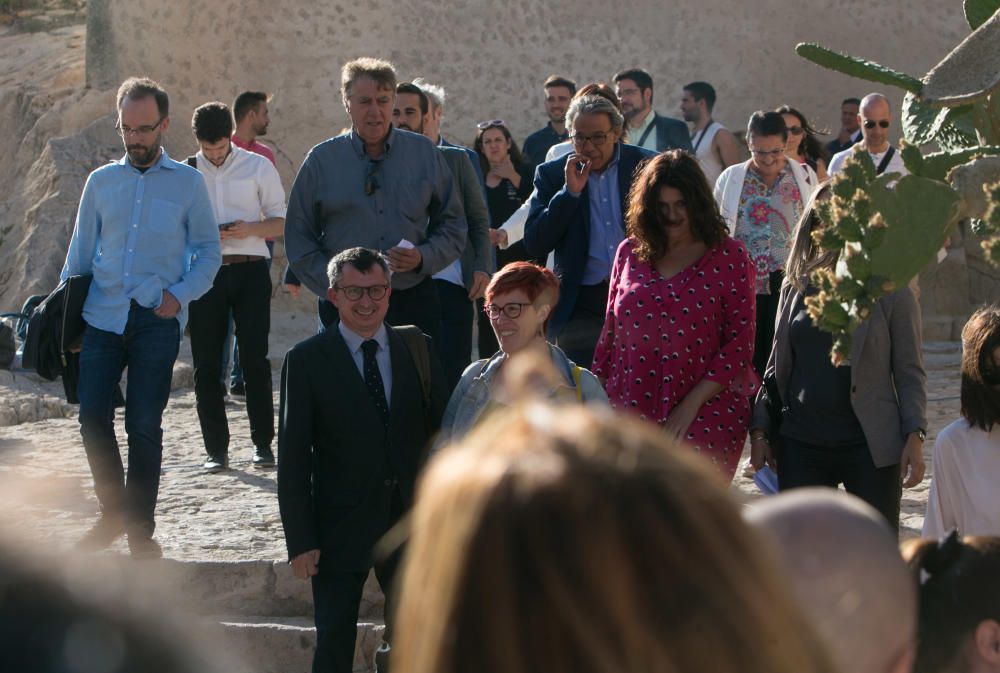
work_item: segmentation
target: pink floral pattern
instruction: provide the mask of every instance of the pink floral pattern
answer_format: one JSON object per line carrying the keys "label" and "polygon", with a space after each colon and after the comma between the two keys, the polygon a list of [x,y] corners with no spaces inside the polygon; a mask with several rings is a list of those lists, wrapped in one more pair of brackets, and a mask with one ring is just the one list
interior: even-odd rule
{"label": "pink floral pattern", "polygon": [[792,232],[802,212],[801,194],[792,171],[786,166],[779,175],[773,186],[769,188],[761,177],[752,167],[747,170],[741,193],[734,237],[745,244],[756,271],[755,285],[757,294],[769,294],[769,274],[783,268],[788,255]]}
{"label": "pink floral pattern", "polygon": [[666,280],[652,265],[640,261],[634,254],[631,240],[627,239],[619,246],[612,272],[605,325],[595,352],[594,373],[607,379],[605,387],[613,407],[627,410],[660,425],[688,392],[704,378],[723,384],[723,390],[704,404],[687,432],[686,441],[731,479],[734,474],[745,440],[751,413],[750,400],[760,383],[752,367],[755,320],[755,298],[751,260],[744,245],[731,239],[710,250],[693,265]]}

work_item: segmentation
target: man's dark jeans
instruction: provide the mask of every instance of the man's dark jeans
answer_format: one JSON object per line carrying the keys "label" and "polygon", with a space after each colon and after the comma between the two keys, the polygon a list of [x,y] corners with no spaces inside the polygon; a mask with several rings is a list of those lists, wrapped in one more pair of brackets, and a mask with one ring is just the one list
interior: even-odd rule
{"label": "man's dark jeans", "polygon": [[464,287],[445,280],[435,279],[434,283],[437,290],[441,311],[440,315],[441,325],[440,337],[437,341],[437,351],[444,369],[446,381],[450,390],[455,388],[465,368],[471,363],[472,341],[472,331],[474,304],[468,297],[468,292]]}
{"label": "man's dark jeans", "polygon": [[221,266],[212,287],[207,293],[190,304],[190,327],[197,409],[207,453],[214,458],[224,456],[228,450],[230,436],[224,402],[225,386],[219,367],[226,340],[228,316],[232,313],[245,383],[247,412],[254,446],[268,448],[274,439],[274,413],[271,368],[267,357],[270,316],[270,276],[265,259]]}
{"label": "man's dark jeans", "polygon": [[[81,434],[95,484],[95,491],[105,515],[124,516],[130,535],[151,536],[155,527],[154,514],[157,499],[162,455],[162,414],[169,397],[173,367],[179,348],[179,321],[175,318],[166,319],[156,316],[152,310],[132,303],[123,336],[88,326],[84,335],[80,360],[81,368],[78,388]],[[114,429],[114,393],[126,366],[128,371],[125,413],[125,428],[128,440],[128,476],[126,481],[121,456]]]}

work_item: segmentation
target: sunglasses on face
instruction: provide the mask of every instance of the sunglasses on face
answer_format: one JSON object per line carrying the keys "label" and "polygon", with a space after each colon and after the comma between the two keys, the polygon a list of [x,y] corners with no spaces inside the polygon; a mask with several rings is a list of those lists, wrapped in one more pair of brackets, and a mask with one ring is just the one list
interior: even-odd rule
{"label": "sunglasses on face", "polygon": [[480,122],[476,125],[478,130],[484,130],[488,129],[492,127],[502,126],[506,126],[505,122],[500,119],[491,120]]}
{"label": "sunglasses on face", "polygon": [[878,121],[870,120],[865,120],[863,124],[865,129],[873,129],[877,125],[882,128],[885,129],[889,128],[890,124],[890,120],[882,120]]}
{"label": "sunglasses on face", "polygon": [[804,130],[802,126],[788,126],[787,130],[789,134],[797,136],[802,134]]}

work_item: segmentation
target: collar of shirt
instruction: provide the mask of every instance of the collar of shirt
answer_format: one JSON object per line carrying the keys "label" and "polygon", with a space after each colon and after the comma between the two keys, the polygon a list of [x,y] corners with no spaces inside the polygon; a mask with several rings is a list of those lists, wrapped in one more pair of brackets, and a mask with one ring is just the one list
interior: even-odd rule
{"label": "collar of shirt", "polygon": [[[349,133],[351,144],[357,154],[359,159],[364,159],[368,157],[364,140],[360,138],[353,126]],[[390,125],[388,133],[384,141],[385,150],[382,156],[384,158],[389,155],[393,142],[393,136],[396,130]]]}
{"label": "collar of shirt", "polygon": [[561,141],[567,140],[569,136],[569,131],[567,127],[562,133],[556,131],[551,120],[548,123],[546,128],[550,131],[553,136],[557,138]]}
{"label": "collar of shirt", "polygon": [[207,159],[204,155],[202,149],[197,152],[197,164],[199,170],[213,174],[220,175],[227,172],[243,161],[245,157],[251,155],[250,152],[238,146],[234,143],[229,154],[226,158],[221,166],[217,166]]}
{"label": "collar of shirt", "polygon": [[[338,321],[338,329],[341,335],[344,339],[352,355],[359,353],[363,343],[369,339],[361,336],[346,326],[342,321]],[[388,350],[388,335],[384,322],[372,337],[379,345],[379,351]]]}
{"label": "collar of shirt", "polygon": [[637,127],[631,127],[628,129],[631,142],[638,144],[639,141],[642,137],[646,130],[653,122],[655,118],[655,112],[651,107],[650,109],[641,125]]}
{"label": "collar of shirt", "polygon": [[[170,158],[166,150],[161,146],[160,151],[160,155],[157,161],[146,170],[146,174],[161,169],[172,170],[176,169],[176,165],[170,161]],[[137,173],[143,173],[139,169],[132,165],[128,158],[127,152],[121,159],[115,162]]]}

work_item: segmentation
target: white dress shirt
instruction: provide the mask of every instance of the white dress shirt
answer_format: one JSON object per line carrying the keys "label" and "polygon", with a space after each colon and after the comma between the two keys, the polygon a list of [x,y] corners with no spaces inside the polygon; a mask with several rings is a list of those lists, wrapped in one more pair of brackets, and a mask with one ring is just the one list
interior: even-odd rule
{"label": "white dress shirt", "polygon": [[[222,165],[217,167],[205,158],[200,150],[196,156],[197,169],[203,174],[217,222],[221,224],[240,220],[251,222],[274,217],[285,217],[286,211],[285,193],[277,170],[266,158],[233,145],[231,152]],[[270,256],[265,240],[261,237],[252,236],[241,239],[222,240],[222,254],[227,255],[233,254]]]}
{"label": "white dress shirt", "polygon": [[[842,169],[847,159],[851,157],[854,151],[854,146],[834,155],[828,167],[828,175],[831,177]],[[908,175],[908,171],[905,167],[900,150],[896,149],[884,173],[898,173],[902,176]],[[888,149],[884,152],[878,153],[868,153],[877,168],[882,161]]]}
{"label": "white dress shirt", "polygon": [[[387,404],[391,405],[392,373],[388,335],[384,322],[371,338],[378,343],[378,349],[375,357],[383,382]],[[339,321],[338,328],[345,341],[363,381],[364,377],[364,354],[361,346],[368,339],[359,335]]]}

